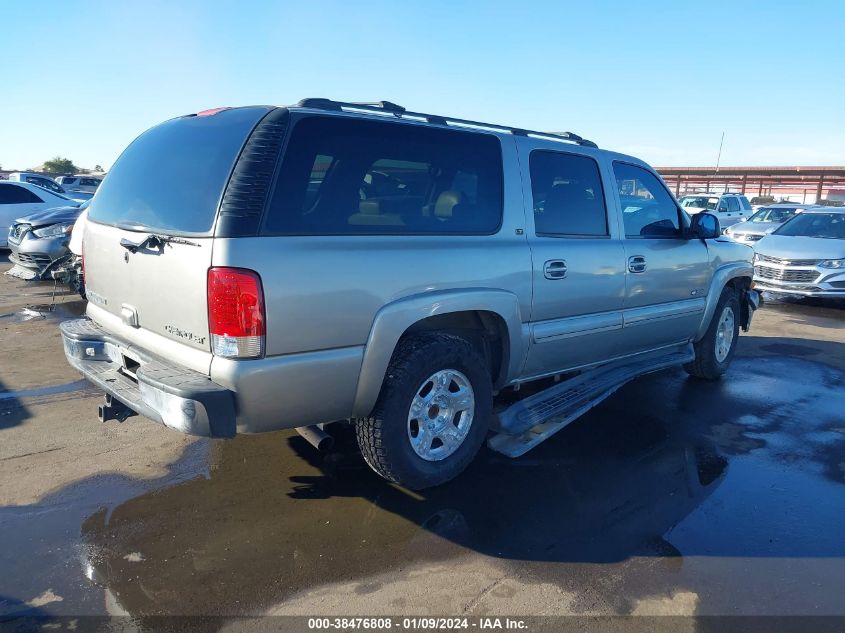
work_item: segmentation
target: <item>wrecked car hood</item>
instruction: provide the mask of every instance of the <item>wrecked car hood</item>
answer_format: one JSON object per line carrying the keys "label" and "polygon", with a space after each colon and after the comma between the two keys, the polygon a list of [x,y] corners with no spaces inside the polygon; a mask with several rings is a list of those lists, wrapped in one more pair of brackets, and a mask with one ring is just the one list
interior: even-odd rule
{"label": "wrecked car hood", "polygon": [[17,219],[14,223],[25,223],[35,227],[46,226],[63,222],[72,222],[76,220],[81,213],[83,209],[76,207],[69,207],[58,207],[45,210]]}

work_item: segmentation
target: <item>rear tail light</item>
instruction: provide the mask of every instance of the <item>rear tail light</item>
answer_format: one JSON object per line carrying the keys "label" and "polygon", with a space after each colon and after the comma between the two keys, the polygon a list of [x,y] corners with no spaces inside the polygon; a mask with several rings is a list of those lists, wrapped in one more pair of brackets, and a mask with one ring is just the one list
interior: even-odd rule
{"label": "rear tail light", "polygon": [[252,270],[224,267],[209,268],[207,280],[207,293],[210,337],[212,353],[219,356],[230,358],[260,358],[264,352],[266,330],[263,289],[259,275]]}

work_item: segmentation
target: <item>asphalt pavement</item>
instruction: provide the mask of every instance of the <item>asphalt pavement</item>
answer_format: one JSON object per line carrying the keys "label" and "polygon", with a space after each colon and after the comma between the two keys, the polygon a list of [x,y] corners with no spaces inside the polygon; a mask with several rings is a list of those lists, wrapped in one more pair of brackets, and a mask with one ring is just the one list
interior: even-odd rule
{"label": "asphalt pavement", "polygon": [[321,455],[291,431],[216,441],[187,437],[136,416],[123,423],[96,421],[97,394],[64,362],[57,322],[83,314],[84,302],[46,283],[34,285],[0,277],[0,615],[131,615],[135,622],[154,615],[501,614],[845,615],[845,304],[768,301],[757,313],[750,333],[741,335],[737,356],[727,376],[716,384],[693,380],[677,369],[639,378],[526,456],[513,461],[485,449],[462,478],[439,488],[414,494],[380,480],[361,460],[350,432],[340,431],[334,451]]}

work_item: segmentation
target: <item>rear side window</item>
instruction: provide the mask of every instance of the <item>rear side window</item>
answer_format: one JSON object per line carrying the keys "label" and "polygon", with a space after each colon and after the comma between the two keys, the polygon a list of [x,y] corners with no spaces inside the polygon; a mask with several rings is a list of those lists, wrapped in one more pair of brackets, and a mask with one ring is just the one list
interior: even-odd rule
{"label": "rear side window", "polygon": [[0,204],[14,204],[43,203],[42,199],[24,187],[8,184],[10,185],[0,185]]}
{"label": "rear side window", "polygon": [[558,236],[587,236],[602,237],[608,235],[607,216],[599,169],[595,161],[589,157],[546,151],[534,151],[530,157],[530,170],[536,235]]}
{"label": "rear side window", "polygon": [[672,197],[655,175],[643,168],[626,163],[614,162],[613,167],[619,190],[626,236],[631,237],[664,238],[678,237],[680,233],[679,211]]}
{"label": "rear side window", "polygon": [[206,116],[189,116],[170,120],[143,133],[124,151],[100,186],[89,212],[89,219],[100,223],[120,226],[125,228],[191,234],[207,234],[213,226],[219,202],[235,162],[252,129],[266,112],[267,108],[237,108]]}
{"label": "rear side window", "polygon": [[739,206],[739,201],[735,198],[728,198],[727,201],[728,212],[738,212],[740,207]]}
{"label": "rear side window", "polygon": [[300,121],[293,130],[283,161],[278,183],[267,215],[265,231],[271,234],[291,235],[298,234],[492,234],[501,224],[503,181],[499,140],[492,135],[402,124],[331,117],[310,117]]}
{"label": "rear side window", "polygon": [[752,207],[748,199],[744,196],[740,196],[739,198],[742,209],[748,211],[752,210]]}

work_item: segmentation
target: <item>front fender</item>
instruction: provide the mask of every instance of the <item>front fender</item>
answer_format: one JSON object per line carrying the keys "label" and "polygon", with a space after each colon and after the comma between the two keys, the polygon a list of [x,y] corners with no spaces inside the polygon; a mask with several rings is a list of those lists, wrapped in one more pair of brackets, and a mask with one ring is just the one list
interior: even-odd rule
{"label": "front fender", "polygon": [[507,379],[517,376],[524,361],[527,343],[522,339],[522,323],[518,299],[515,294],[502,290],[479,288],[455,290],[414,295],[395,301],[381,308],[375,317],[366,346],[357,387],[353,410],[353,417],[363,417],[369,415],[376,402],[393,352],[402,335],[415,323],[433,316],[466,311],[482,311],[495,313],[502,318],[507,328],[507,336],[510,350],[507,373]]}
{"label": "front fender", "polygon": [[753,265],[746,261],[740,261],[722,265],[717,269],[713,275],[707,296],[704,313],[695,337],[696,342],[702,339],[706,332],[714,313],[723,289],[730,280],[736,278],[745,277],[750,280],[753,276]]}

